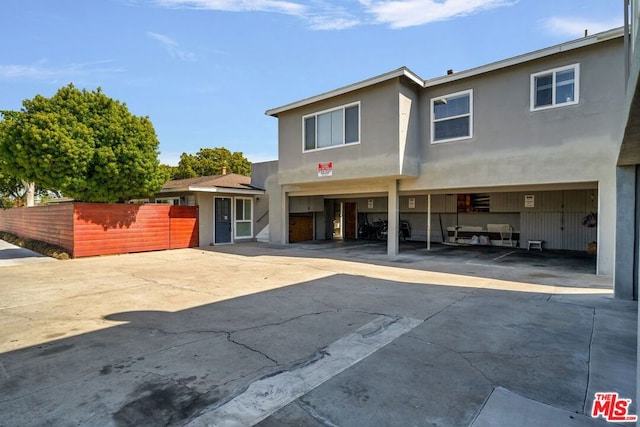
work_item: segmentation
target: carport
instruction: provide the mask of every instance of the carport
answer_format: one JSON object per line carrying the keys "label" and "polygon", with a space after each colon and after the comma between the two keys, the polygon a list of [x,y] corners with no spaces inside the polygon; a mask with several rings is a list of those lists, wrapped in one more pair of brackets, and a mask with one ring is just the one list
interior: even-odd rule
{"label": "carport", "polygon": [[[598,210],[599,196],[596,183],[587,183],[571,188],[543,188],[505,191],[463,191],[456,193],[416,194],[407,191],[396,192],[397,197],[389,197],[395,193],[391,185],[386,192],[357,193],[346,190],[341,193],[328,191],[322,196],[313,191],[305,194],[299,191],[289,193],[289,243],[296,243],[314,240],[374,240],[381,237],[361,230],[365,227],[384,223],[387,228],[386,239],[387,255],[394,256],[407,249],[406,245],[398,245],[398,234],[402,225],[407,223],[410,233],[407,240],[420,243],[428,249],[434,244],[447,244],[463,247],[471,243],[477,243],[485,237],[485,243],[495,246],[509,245],[518,248],[529,248],[529,242],[538,241],[544,252],[551,250],[545,257],[553,256],[565,251],[587,254],[588,249],[595,253],[599,236],[598,223]],[[508,241],[504,241],[499,231],[505,228],[511,231]],[[397,216],[388,214],[397,211]]]}
{"label": "carport", "polygon": [[414,263],[430,262],[442,266],[441,271],[447,271],[447,265],[465,265],[469,267],[485,267],[501,269],[513,269],[515,273],[523,269],[538,269],[593,275],[596,271],[596,256],[583,251],[559,250],[546,250],[542,251],[494,246],[484,246],[462,245],[456,246],[433,243],[428,250],[424,241],[399,241],[399,254],[394,257],[388,257],[386,242],[371,240],[345,240],[308,241],[295,244],[296,249],[302,251],[309,256],[318,256],[349,260],[373,261],[377,264],[402,264],[408,267]]}

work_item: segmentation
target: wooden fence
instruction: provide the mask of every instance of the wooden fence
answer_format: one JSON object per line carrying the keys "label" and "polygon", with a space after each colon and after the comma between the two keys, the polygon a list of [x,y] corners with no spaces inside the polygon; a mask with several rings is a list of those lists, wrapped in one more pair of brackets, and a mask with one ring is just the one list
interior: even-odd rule
{"label": "wooden fence", "polygon": [[182,206],[85,203],[69,203],[59,205],[15,208],[6,210],[0,210],[0,230],[22,237],[45,242],[65,249],[75,258],[80,257],[194,247],[198,246],[198,208]]}

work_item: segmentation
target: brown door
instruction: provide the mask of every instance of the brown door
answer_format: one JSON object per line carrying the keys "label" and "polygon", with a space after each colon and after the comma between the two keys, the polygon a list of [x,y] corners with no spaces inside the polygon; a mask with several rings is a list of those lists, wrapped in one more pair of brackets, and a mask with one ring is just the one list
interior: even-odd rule
{"label": "brown door", "polygon": [[313,240],[313,213],[307,214],[289,214],[289,242],[292,243]]}
{"label": "brown door", "polygon": [[357,203],[345,203],[344,216],[344,239],[356,239],[357,233]]}

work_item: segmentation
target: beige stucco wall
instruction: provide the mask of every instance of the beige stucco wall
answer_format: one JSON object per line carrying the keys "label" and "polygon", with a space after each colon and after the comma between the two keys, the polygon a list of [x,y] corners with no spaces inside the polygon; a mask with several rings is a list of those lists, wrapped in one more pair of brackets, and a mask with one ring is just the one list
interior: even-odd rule
{"label": "beige stucco wall", "polygon": [[199,207],[199,234],[200,246],[209,246],[213,244],[213,232],[214,234],[213,221],[214,216],[213,207],[213,193],[197,193],[197,203]]}
{"label": "beige stucco wall", "polygon": [[[550,184],[568,184],[587,187],[596,182],[599,190],[599,247],[598,274],[613,275],[616,203],[615,196],[615,167],[619,142],[619,123],[624,107],[625,93],[622,38],[613,40],[507,69],[469,80],[426,90],[422,98],[421,113],[422,134],[421,171],[418,180],[401,181],[401,190],[427,189],[486,188],[519,185],[532,187]],[[474,89],[474,135],[473,139],[449,143],[430,144],[429,99],[467,89]],[[530,111],[530,74],[575,63],[580,63],[580,104],[539,111]]]}
{"label": "beige stucco wall", "polygon": [[[418,93],[399,79],[393,79],[370,88],[354,92],[283,113],[278,116],[279,128],[279,179],[281,184],[323,182],[386,176],[417,176],[418,159],[414,156],[417,152],[419,128],[417,123]],[[307,152],[303,152],[302,137],[303,116],[348,104],[360,101],[360,144],[350,144]],[[319,178],[317,172],[317,164],[331,161],[333,165],[332,176]],[[402,116],[403,127],[399,125]]]}
{"label": "beige stucco wall", "polygon": [[[219,197],[231,198],[232,210],[232,242],[251,241],[257,233],[256,228],[257,212],[264,213],[264,209],[268,206],[268,200],[261,195],[256,196],[248,195],[220,193],[215,192],[213,193],[197,193],[197,203],[199,207],[199,246],[209,246],[214,244],[214,198]],[[235,228],[235,201],[237,197],[244,198],[249,198],[253,200],[253,236],[249,238],[234,238]],[[256,197],[262,200],[256,201]],[[259,210],[255,207],[259,204]],[[264,218],[261,222],[267,222]]]}
{"label": "beige stucco wall", "polygon": [[[470,186],[483,187],[579,182],[597,182],[614,173],[620,118],[624,105],[624,80],[622,38],[539,60],[446,85],[426,89],[421,99],[421,171],[418,179],[403,183],[402,190],[419,189],[462,188]],[[435,144],[430,144],[430,98],[473,88],[474,106],[474,136],[467,140]],[[580,64],[580,104],[530,112],[530,74],[576,63]]]}

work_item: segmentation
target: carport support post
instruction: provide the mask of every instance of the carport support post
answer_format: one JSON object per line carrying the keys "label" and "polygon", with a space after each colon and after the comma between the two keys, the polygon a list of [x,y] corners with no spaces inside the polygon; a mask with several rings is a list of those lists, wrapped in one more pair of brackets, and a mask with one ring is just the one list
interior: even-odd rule
{"label": "carport support post", "polygon": [[399,230],[399,204],[398,181],[394,179],[389,185],[388,198],[387,246],[388,256],[398,256],[399,240],[398,232]]}
{"label": "carport support post", "polygon": [[427,250],[430,251],[431,247],[430,240],[431,242],[431,194],[428,194],[427,197]]}
{"label": "carport support post", "polygon": [[282,219],[283,217],[282,226],[280,240],[282,245],[287,245],[290,243],[289,240],[289,193],[283,188],[281,192],[281,199]]}
{"label": "carport support post", "polygon": [[616,166],[616,229],[615,252],[614,287],[614,298],[630,300],[636,299],[639,263],[638,258],[638,240],[639,234],[638,225],[640,221],[638,212],[637,187],[639,181],[635,165],[631,166]]}

